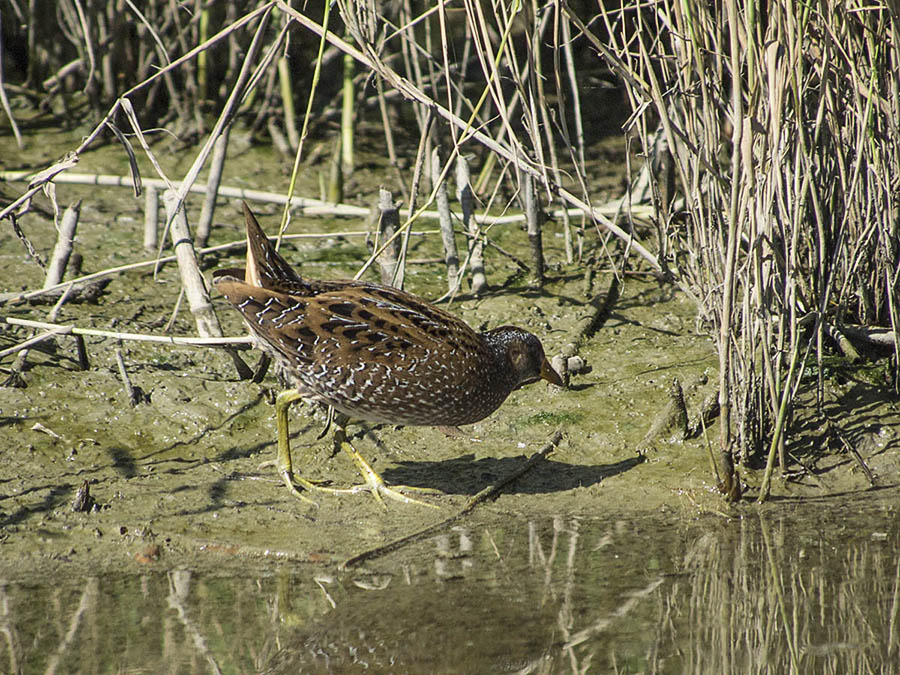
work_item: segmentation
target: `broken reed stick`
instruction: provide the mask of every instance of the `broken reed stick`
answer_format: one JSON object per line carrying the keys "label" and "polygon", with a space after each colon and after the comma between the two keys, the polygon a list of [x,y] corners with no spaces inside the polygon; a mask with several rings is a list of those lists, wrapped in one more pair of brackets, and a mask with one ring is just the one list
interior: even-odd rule
{"label": "broken reed stick", "polygon": [[223,128],[221,134],[215,143],[211,160],[209,175],[206,185],[205,198],[196,229],[196,242],[199,247],[205,247],[208,242],[213,220],[218,193],[227,152],[227,148],[230,136],[231,124],[226,124]]}
{"label": "broken reed stick", "polygon": [[143,244],[144,249],[152,253],[156,252],[158,247],[158,220],[159,202],[158,191],[155,186],[145,184],[144,219]]}
{"label": "broken reed stick", "polygon": [[544,261],[542,239],[542,228],[543,214],[541,210],[540,201],[536,191],[533,178],[530,174],[524,173],[522,184],[525,193],[524,198],[527,232],[532,254],[533,267],[531,284],[540,290],[543,286],[544,280]]}
{"label": "broken reed stick", "polygon": [[432,180],[436,193],[436,207],[438,212],[442,242],[445,254],[445,262],[447,269],[447,275],[448,291],[453,292],[456,287],[459,274],[459,256],[453,229],[446,180],[441,180],[441,169],[442,165],[439,148],[435,147],[432,152],[431,165]]}
{"label": "broken reed stick", "polygon": [[43,288],[45,290],[60,283],[64,276],[73,247],[74,239],[80,213],[81,201],[80,199],[65,209],[59,225],[57,240],[48,265]]}
{"label": "broken reed stick", "polygon": [[470,170],[467,160],[461,155],[457,155],[456,167],[457,197],[460,204],[464,232],[468,231],[470,236],[469,251],[470,267],[472,274],[472,294],[477,296],[485,292],[488,288],[484,266],[483,250],[484,244],[480,237],[480,227],[474,216],[474,197],[470,181]]}
{"label": "broken reed stick", "polygon": [[[380,187],[378,207],[380,212],[379,227],[380,241],[386,241],[394,236],[400,225],[399,213],[393,201],[392,192]],[[380,266],[382,283],[386,285],[393,285],[393,281],[397,268],[401,242],[399,238],[395,238],[392,245],[387,247],[378,257],[378,262]]]}
{"label": "broken reed stick", "polygon": [[176,209],[178,196],[172,191],[167,191],[164,196],[167,220],[171,221],[170,236],[191,312],[194,316],[198,332],[201,337],[220,337],[222,333],[202,276],[200,272],[184,208]]}
{"label": "broken reed stick", "polygon": [[[184,203],[178,209],[178,197],[175,191],[167,190],[163,197],[167,215],[167,220],[171,220],[170,235],[180,272],[184,291],[200,337],[223,337],[222,331],[207,291],[203,276],[200,272],[187,221]],[[234,349],[226,348],[233,361],[240,379],[251,379],[254,373]]]}

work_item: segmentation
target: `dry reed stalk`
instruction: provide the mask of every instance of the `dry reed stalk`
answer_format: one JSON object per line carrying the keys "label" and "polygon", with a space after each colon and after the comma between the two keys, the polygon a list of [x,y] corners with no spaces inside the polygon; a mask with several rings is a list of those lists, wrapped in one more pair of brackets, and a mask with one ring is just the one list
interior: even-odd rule
{"label": "dry reed stalk", "polygon": [[300,136],[297,130],[296,115],[294,104],[294,93],[290,70],[289,63],[286,57],[280,57],[278,60],[278,73],[284,116],[283,121],[289,143],[292,148],[298,148],[300,144]]}
{"label": "dry reed stalk", "polygon": [[215,142],[207,181],[204,201],[200,217],[197,226],[197,245],[202,248],[207,246],[212,225],[219,188],[226,157],[231,128],[230,123],[223,127],[221,134]]}
{"label": "dry reed stalk", "polygon": [[439,149],[435,147],[432,152],[431,164],[432,172],[432,182],[433,188],[436,192],[436,207],[439,215],[441,236],[446,262],[448,291],[453,292],[457,286],[459,274],[459,256],[455,239],[447,189],[446,180],[442,175],[440,155]]}
{"label": "dry reed stalk", "polygon": [[[258,73],[266,66],[266,60],[257,66],[255,76],[253,64],[262,47],[262,43],[269,23],[270,12],[266,12],[262,15],[232,88],[213,129],[175,192],[176,200],[172,211],[177,212],[182,208],[186,195],[196,180],[202,167],[231,122],[250,82],[258,80]],[[160,176],[166,178],[155,162],[153,162]],[[152,161],[152,155],[145,145],[145,150]],[[224,162],[224,148],[222,148],[222,156]],[[140,139],[143,138],[136,127]],[[170,207],[166,204],[167,213]],[[269,55],[274,55],[271,49]]]}
{"label": "dry reed stalk", "polygon": [[[417,217],[416,210],[420,184],[424,173],[429,153],[428,148],[430,144],[430,130],[435,117],[429,114],[425,123],[424,130],[420,138],[409,193],[409,209],[410,217],[403,227],[403,236],[399,253],[399,264],[394,274],[392,285],[403,290],[407,259],[409,240],[412,232],[411,228],[412,224]],[[435,198],[433,193],[431,199]]]}
{"label": "dry reed stalk", "polygon": [[[898,290],[893,281],[900,254],[896,241],[897,224],[900,141],[895,122],[900,103],[896,78],[884,75],[900,68],[900,38],[896,22],[883,7],[823,0],[815,12],[787,3],[768,6],[763,17],[754,3],[726,0],[722,11],[697,3],[610,8],[600,13],[607,31],[602,40],[573,16],[573,21],[624,82],[635,112],[632,122],[649,158],[657,129],[647,114],[651,109],[669,149],[686,218],[676,227],[664,216],[661,231],[679,282],[701,302],[701,317],[713,323],[720,360],[719,396],[722,409],[720,441],[723,463],[764,453],[767,465],[758,499],[766,499],[776,463],[785,468],[793,407],[810,364],[817,363],[815,389],[820,406],[824,390],[822,360],[828,345],[826,325],[848,322],[898,328]],[[654,191],[663,196],[667,189],[657,184]],[[886,35],[877,45],[870,35]],[[657,200],[664,215],[666,199]]]}
{"label": "dry reed stalk", "polygon": [[[329,22],[331,2],[325,4],[322,21],[318,53],[316,60],[310,89],[307,100],[307,105],[303,120],[303,126],[297,144],[292,144],[296,149],[290,181],[287,194],[288,200],[283,211],[276,248],[280,247],[282,236],[289,224],[290,216],[289,202],[293,197],[299,172],[304,143],[307,136],[311,117],[314,98],[320,80],[322,64]],[[282,37],[285,36],[290,21],[286,19]]]}
{"label": "dry reed stalk", "polygon": [[[201,337],[223,337],[222,331],[207,291],[205,282],[200,272],[187,221],[183,206],[179,209],[178,194],[168,190],[163,197],[169,223],[173,249],[178,263],[184,293],[187,297],[190,310],[195,320],[198,332]],[[233,349],[227,349],[241,379],[250,379],[254,374]]]}
{"label": "dry reed stalk", "polygon": [[184,209],[179,209],[177,195],[172,192],[165,192],[164,199],[172,245],[181,275],[182,283],[190,308],[196,322],[198,333],[201,337],[221,337],[222,333],[197,262],[197,258]]}
{"label": "dry reed stalk", "polygon": [[[62,160],[35,176],[24,193],[0,211],[0,220],[7,217],[29,202],[31,198],[58,174],[69,169],[76,164],[80,155],[99,138],[102,133],[121,111],[133,115],[132,108],[129,98],[168,76],[173,71],[188,63],[201,52],[210,48],[233,33],[238,32],[248,24],[261,16],[267,16],[275,3],[270,2],[250,11],[217,33],[205,42],[188,50],[180,57],[173,61],[169,61],[152,75],[134,85],[123,93],[116,92],[116,101],[90,133],[84,137],[81,143]],[[144,144],[151,162],[155,161],[149,151],[149,147]],[[134,131],[143,142],[139,126]]]}
{"label": "dry reed stalk", "polygon": [[57,241],[50,259],[45,277],[44,290],[61,283],[71,254],[80,213],[81,201],[80,199],[66,208],[59,224]]}
{"label": "dry reed stalk", "polygon": [[381,252],[376,254],[381,272],[381,282],[386,285],[392,285],[396,277],[400,252],[400,242],[398,238],[400,222],[399,215],[390,191],[380,187],[378,206],[380,216],[378,223],[379,241],[382,242]]}
{"label": "dry reed stalk", "polygon": [[158,191],[156,187],[152,185],[145,185],[144,215],[143,246],[145,250],[156,251],[159,244],[158,232],[159,224],[158,225],[159,198]]}
{"label": "dry reed stalk", "polygon": [[477,296],[485,292],[488,288],[484,266],[483,251],[484,244],[480,236],[480,227],[474,216],[474,199],[470,182],[470,172],[467,160],[460,155],[456,159],[456,174],[457,196],[462,213],[461,218],[463,231],[468,232],[470,238],[469,243],[469,257],[472,274],[472,293]]}
{"label": "dry reed stalk", "polygon": [[[285,194],[227,186],[220,186],[217,194],[229,198],[285,205],[306,215],[325,215],[358,217],[368,215],[368,210],[362,207],[348,204],[335,204],[317,199],[305,197],[296,197],[288,198]],[[65,173],[53,176],[52,181],[64,184],[75,184],[126,187],[131,187],[129,179],[122,176],[95,174]],[[182,183],[150,178],[142,178],[142,186],[165,190],[172,186],[178,188],[182,187]],[[0,179],[7,181],[29,181],[33,183],[40,180],[27,172],[0,172]],[[205,194],[208,188],[206,184],[192,183],[187,192]],[[435,213],[427,217],[436,217]]]}
{"label": "dry reed stalk", "polygon": [[91,336],[124,341],[151,342],[176,346],[207,347],[232,347],[236,349],[250,349],[254,343],[252,338],[248,336],[238,337],[189,337],[110,331],[78,327],[70,324],[57,324],[52,322],[21,319],[17,317],[6,317],[5,322],[10,325],[39,328],[62,335],[85,336]]}
{"label": "dry reed stalk", "polygon": [[[481,98],[473,107],[473,113],[468,120],[455,114],[433,97],[426,94],[409,79],[401,75],[388,65],[379,53],[378,46],[355,33],[352,33],[360,48],[353,46],[332,33],[325,34],[319,25],[281,0],[276,0],[277,7],[307,29],[327,40],[381,77],[405,97],[420,102],[461,131],[460,141],[475,140],[497,155],[536,177],[545,185],[548,178],[544,171],[532,163],[521,150],[525,146],[519,141],[514,141],[512,146],[500,143],[480,127],[473,125],[484,102],[491,94],[491,88],[485,88]],[[626,242],[630,241],[631,250],[639,255],[657,272],[662,270],[655,256],[629,234],[589,204],[587,195],[581,198],[551,180],[548,189],[552,193],[589,216],[601,227],[613,232],[615,236]],[[483,27],[483,35],[491,36],[492,32],[476,6],[472,4],[466,6],[472,8],[474,25]],[[486,60],[485,67],[489,78],[498,71]],[[501,46],[507,36],[513,22],[509,20],[501,37]],[[501,121],[506,127],[511,125],[502,117],[506,111],[505,105],[500,111]]]}
{"label": "dry reed stalk", "polygon": [[353,172],[355,167],[354,146],[355,104],[354,71],[354,62],[350,55],[345,54],[343,58],[343,77],[341,119],[341,170],[344,176],[350,176]]}
{"label": "dry reed stalk", "polygon": [[131,407],[135,407],[143,398],[139,391],[132,383],[126,367],[121,347],[115,347],[115,354],[119,375],[126,393],[127,398]]}
{"label": "dry reed stalk", "polygon": [[524,194],[524,209],[527,221],[527,232],[532,254],[532,277],[531,284],[539,289],[543,287],[544,279],[544,262],[542,236],[542,227],[544,215],[540,205],[540,200],[530,175],[525,174],[522,183]]}
{"label": "dry reed stalk", "polygon": [[389,112],[385,93],[384,82],[380,76],[375,76],[378,106],[385,138],[386,146],[389,162],[395,173],[399,184],[403,185],[402,175],[400,169],[398,157],[395,144],[394,135]]}

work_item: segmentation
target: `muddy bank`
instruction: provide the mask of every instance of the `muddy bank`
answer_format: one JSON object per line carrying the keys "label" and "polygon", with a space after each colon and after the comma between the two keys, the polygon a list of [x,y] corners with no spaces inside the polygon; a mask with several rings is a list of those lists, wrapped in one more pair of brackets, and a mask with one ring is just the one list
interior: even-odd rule
{"label": "muddy bank", "polygon": [[[716,492],[708,455],[716,428],[686,441],[669,432],[645,439],[667,401],[674,377],[683,385],[692,420],[711,390],[716,362],[711,341],[695,329],[695,308],[675,290],[637,275],[627,277],[604,322],[579,351],[593,370],[574,377],[568,391],[537,383],[514,393],[498,412],[454,439],[435,429],[353,425],[356,446],[391,483],[437,488],[436,509],[390,504],[386,510],[367,495],[318,498],[318,509],[297,501],[261,462],[274,458],[273,396],[280,386],[272,371],[260,386],[238,379],[230,358],[218,351],[86,338],[90,369],[79,371],[72,339],[64,336],[30,352],[24,388],[0,388],[0,420],[4,437],[0,468],[3,576],[18,577],[59,565],[72,569],[217,568],[229,561],[284,559],[331,565],[447,518],[478,492],[515,471],[559,429],[563,437],[552,453],[469,517],[596,516],[629,512],[738,515],[749,508],[760,478],[752,467],[740,470],[748,488],[745,503],[727,506]],[[788,449],[804,468],[778,483],[774,496],[795,499],[858,492],[871,486],[859,462],[864,461],[882,486],[896,485],[900,474],[897,452],[898,415],[878,378],[876,365],[841,372],[828,380],[827,407],[840,419],[861,460],[830,441],[802,410],[797,413]],[[516,323],[541,336],[549,355],[561,352],[594,309],[583,293],[583,268],[565,265],[560,228],[549,224],[544,245],[549,264],[544,292],[535,293],[510,259],[488,252],[490,292],[480,300],[463,294],[448,307],[478,329]],[[64,304],[57,321],[85,327],[151,333],[171,322],[170,334],[194,335],[193,321],[184,307],[172,317],[180,286],[175,266],[169,263],[155,275],[147,269],[117,275],[95,304]],[[144,258],[138,247],[142,204],[120,193],[68,186],[57,190],[62,202],[84,199],[76,249],[85,255],[85,272]],[[347,487],[359,479],[349,460],[334,454],[329,438],[317,439],[325,421],[320,411],[298,405],[291,414],[295,465],[307,476]],[[363,237],[335,237],[289,244],[283,254],[305,274],[322,278],[349,277],[368,253]],[[412,238],[410,257],[423,262],[408,267],[407,290],[436,298],[445,288],[437,235]],[[0,254],[7,292],[39,287],[43,275],[9,231],[0,232]],[[56,236],[44,201],[22,223],[38,250],[48,252]],[[241,239],[241,220],[236,201],[220,206],[211,244]],[[345,220],[295,219],[290,232],[365,230],[368,224]],[[527,241],[516,225],[492,230],[492,237],[506,250],[527,259]],[[227,335],[243,335],[241,321],[222,298],[214,299]],[[117,346],[141,400],[131,407],[124,392],[115,355]],[[205,257],[205,271],[241,264],[241,252]],[[4,306],[3,316],[42,319],[48,307]],[[226,177],[225,182],[262,184],[275,178],[260,169]],[[73,513],[71,503],[86,480],[97,507]],[[118,156],[108,149],[87,156],[82,170],[107,166]],[[14,346],[28,335],[23,329],[3,328],[0,347]],[[256,205],[264,227],[275,227],[276,210]],[[601,292],[612,278],[601,269],[592,291]],[[252,167],[258,151],[250,149],[237,164]],[[358,176],[359,195],[376,191]],[[243,352],[252,364],[259,354]]]}

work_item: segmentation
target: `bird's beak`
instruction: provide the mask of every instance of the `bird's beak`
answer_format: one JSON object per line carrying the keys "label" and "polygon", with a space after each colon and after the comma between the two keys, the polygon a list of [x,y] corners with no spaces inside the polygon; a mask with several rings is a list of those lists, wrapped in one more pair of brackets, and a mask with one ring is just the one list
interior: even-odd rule
{"label": "bird's beak", "polygon": [[545,380],[557,386],[562,387],[564,386],[563,381],[559,374],[555,371],[545,356],[541,365],[540,377]]}

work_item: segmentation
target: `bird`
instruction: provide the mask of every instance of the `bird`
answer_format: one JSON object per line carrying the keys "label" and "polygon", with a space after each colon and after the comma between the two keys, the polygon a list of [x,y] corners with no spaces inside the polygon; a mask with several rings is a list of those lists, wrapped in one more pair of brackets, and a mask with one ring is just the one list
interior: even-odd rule
{"label": "bird", "polygon": [[[304,492],[322,491],[337,493],[371,492],[382,505],[384,496],[401,502],[426,504],[404,493],[433,490],[388,485],[346,438],[346,424],[350,419],[396,425],[456,427],[477,422],[492,414],[514,390],[541,379],[560,387],[564,383],[546,358],[541,341],[532,333],[514,326],[503,326],[479,333],[459,318],[414,295],[389,286],[357,280],[319,280],[302,277],[275,249],[247,204],[243,203],[247,245],[246,267],[215,270],[212,284],[242,316],[256,344],[283,368],[292,386],[276,396],[277,457],[274,463],[288,489],[301,500],[315,504]],[[295,474],[289,445],[288,408],[300,399],[324,402],[336,411],[335,443],[349,454],[366,482],[346,489],[325,486]]]}

